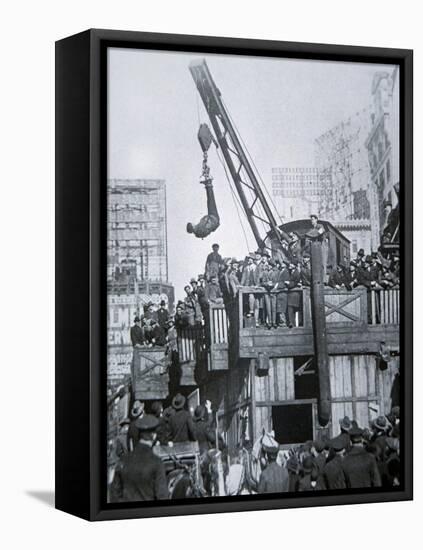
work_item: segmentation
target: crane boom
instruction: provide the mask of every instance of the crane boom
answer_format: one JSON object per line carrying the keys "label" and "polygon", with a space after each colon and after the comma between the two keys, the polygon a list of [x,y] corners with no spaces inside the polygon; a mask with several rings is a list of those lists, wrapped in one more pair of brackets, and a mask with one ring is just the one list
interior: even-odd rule
{"label": "crane boom", "polygon": [[[268,237],[279,242],[281,247],[284,241],[289,241],[288,235],[279,228],[273,213],[268,203],[254,171],[244,150],[221,98],[221,94],[214,81],[205,60],[201,59],[191,62],[189,68],[208,115],[218,143],[232,177],[243,208],[259,249],[272,248],[266,241]],[[260,221],[267,230],[264,235],[260,232],[257,222]]]}

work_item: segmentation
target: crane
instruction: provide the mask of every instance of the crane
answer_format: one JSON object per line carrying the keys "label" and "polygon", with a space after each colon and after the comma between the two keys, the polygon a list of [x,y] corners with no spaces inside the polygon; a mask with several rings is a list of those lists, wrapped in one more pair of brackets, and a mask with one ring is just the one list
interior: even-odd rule
{"label": "crane", "polygon": [[[276,220],[258,180],[255,172],[245,152],[229,115],[222,100],[220,92],[213,79],[205,59],[191,61],[189,68],[207,112],[219,146],[234,183],[243,208],[259,250],[271,249],[271,240],[276,241],[282,249],[290,239],[284,231],[279,228]],[[257,222],[261,222],[267,230],[264,235],[260,231]]]}
{"label": "crane", "polygon": [[[232,178],[246,216],[259,249],[263,250],[267,248],[274,252],[275,245],[280,252],[286,250],[287,243],[291,240],[288,234],[279,227],[254,170],[245,152],[236,130],[222,99],[221,94],[214,81],[205,59],[191,61],[189,68],[211,123],[217,141]],[[310,247],[312,272],[311,299],[315,354],[319,383],[318,410],[319,421],[322,426],[326,426],[330,419],[331,411],[331,403],[329,369],[329,360],[327,348],[326,323],[324,300],[324,289],[323,280],[324,276],[322,248],[321,240],[317,237],[310,237]],[[265,234],[260,233],[258,221],[266,228]]]}

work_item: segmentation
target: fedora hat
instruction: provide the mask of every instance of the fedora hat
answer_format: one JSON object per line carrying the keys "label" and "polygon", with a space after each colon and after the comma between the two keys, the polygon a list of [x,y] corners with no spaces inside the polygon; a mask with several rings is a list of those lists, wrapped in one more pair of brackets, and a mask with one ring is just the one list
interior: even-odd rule
{"label": "fedora hat", "polygon": [[339,420],[339,422],[341,430],[343,430],[349,432],[353,426],[353,425],[349,417],[347,416],[343,417],[345,418]]}
{"label": "fedora hat", "polygon": [[186,400],[186,399],[182,394],[178,393],[172,400],[172,405],[174,409],[178,410],[183,408],[185,404]]}
{"label": "fedora hat", "polygon": [[375,419],[373,423],[373,427],[377,430],[381,431],[385,431],[389,429],[390,425],[386,417],[384,416],[380,416]]}
{"label": "fedora hat", "polygon": [[139,416],[144,410],[144,403],[143,403],[139,400],[135,400],[132,406],[131,413],[132,416]]}

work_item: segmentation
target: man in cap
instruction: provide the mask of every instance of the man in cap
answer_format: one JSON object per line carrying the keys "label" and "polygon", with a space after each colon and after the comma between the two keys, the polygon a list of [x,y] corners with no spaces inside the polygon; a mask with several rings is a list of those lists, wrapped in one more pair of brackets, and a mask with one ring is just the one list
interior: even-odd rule
{"label": "man in cap", "polygon": [[263,451],[265,452],[267,460],[267,465],[261,473],[258,488],[258,494],[267,493],[279,493],[288,492],[289,486],[289,474],[285,467],[280,466],[276,461],[279,450],[279,445],[269,446],[263,445]]}
{"label": "man in cap", "polygon": [[152,450],[156,437],[156,432],[159,421],[155,416],[148,414],[137,420],[137,428],[139,432],[139,439],[133,451],[122,457],[120,463],[116,469],[114,478],[111,489],[112,502],[150,501],[155,500],[168,499],[169,495],[164,467],[160,459],[154,454]]}
{"label": "man in cap", "polygon": [[184,408],[186,401],[185,397],[179,393],[172,399],[172,406],[175,412],[169,419],[169,425],[170,433],[169,437],[172,442],[181,442],[194,441],[196,440],[195,431],[192,418],[189,412]]}
{"label": "man in cap", "polygon": [[343,456],[345,452],[345,440],[342,436],[339,436],[329,441],[330,454],[322,472],[322,479],[326,489],[334,490],[346,488],[346,480],[343,468]]}
{"label": "man in cap", "polygon": [[349,433],[351,441],[351,449],[346,455],[343,460],[343,468],[345,475],[347,488],[357,488],[380,487],[381,481],[375,457],[366,451],[363,445],[363,430],[354,426]]}
{"label": "man in cap", "polygon": [[212,246],[212,252],[208,254],[205,265],[205,274],[206,280],[210,280],[213,275],[218,276],[222,265],[223,265],[223,259],[219,252],[219,248],[220,248],[219,244],[215,243]]}
{"label": "man in cap", "polygon": [[145,336],[144,331],[141,326],[141,318],[137,315],[134,320],[134,324],[130,330],[130,336],[133,347],[143,347],[145,344]]}

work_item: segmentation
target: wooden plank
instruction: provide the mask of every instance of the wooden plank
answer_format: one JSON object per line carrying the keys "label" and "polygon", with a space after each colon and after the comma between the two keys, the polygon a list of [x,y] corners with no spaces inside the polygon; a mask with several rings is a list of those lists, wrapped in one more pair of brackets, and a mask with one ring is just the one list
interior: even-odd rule
{"label": "wooden plank", "polygon": [[287,399],[286,386],[286,374],[285,365],[287,359],[283,358],[278,359],[277,368],[278,390],[279,400],[283,400]]}
{"label": "wooden plank", "polygon": [[361,428],[365,428],[369,427],[369,422],[370,418],[369,413],[369,404],[366,400],[362,402],[356,402],[356,412],[355,419]]}
{"label": "wooden plank", "polygon": [[285,358],[285,367],[286,395],[286,399],[294,399],[295,397],[294,371],[293,358]]}
{"label": "wooden plank", "polygon": [[346,397],[352,397],[352,387],[351,368],[352,368],[351,364],[351,360],[350,356],[343,356],[343,362],[342,366],[343,372],[343,395]]}

